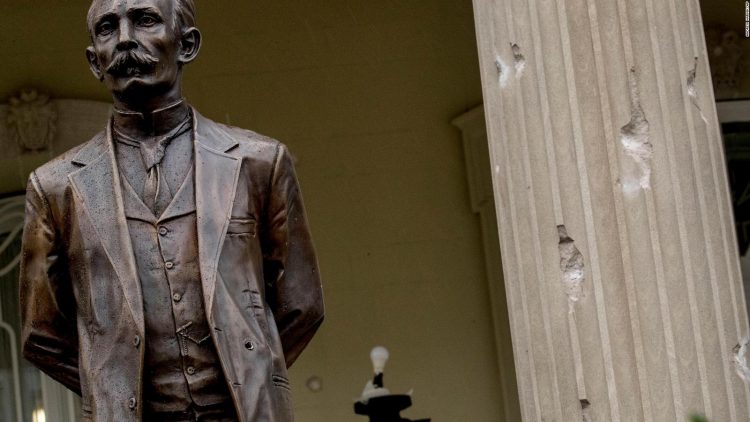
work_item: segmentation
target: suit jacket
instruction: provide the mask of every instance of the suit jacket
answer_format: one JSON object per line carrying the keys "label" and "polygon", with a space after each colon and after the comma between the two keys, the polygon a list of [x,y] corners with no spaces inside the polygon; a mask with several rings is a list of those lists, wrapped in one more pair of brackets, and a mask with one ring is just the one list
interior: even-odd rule
{"label": "suit jacket", "polygon": [[[222,125],[204,118],[193,110],[195,177],[199,263],[206,316],[238,415],[243,422],[285,422],[293,419],[287,370],[311,339],[323,319],[322,292],[318,268],[292,160],[284,144],[249,131]],[[119,172],[116,165],[110,125],[104,132],[37,169],[28,180],[20,282],[23,355],[53,378],[82,396],[83,420],[110,421],[140,421],[144,348],[144,320],[141,289],[124,213]]]}

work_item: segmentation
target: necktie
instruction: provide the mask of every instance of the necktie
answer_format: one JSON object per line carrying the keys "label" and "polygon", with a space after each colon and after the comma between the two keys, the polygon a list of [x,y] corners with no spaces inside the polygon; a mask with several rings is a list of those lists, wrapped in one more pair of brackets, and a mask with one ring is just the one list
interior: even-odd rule
{"label": "necktie", "polygon": [[151,167],[148,171],[144,188],[143,199],[146,206],[150,209],[156,214],[155,204],[159,193],[160,178],[159,171],[159,166],[158,164]]}
{"label": "necktie", "polygon": [[161,168],[160,164],[164,157],[166,149],[171,141],[181,135],[187,130],[190,119],[188,118],[178,125],[164,136],[153,140],[143,141],[139,141],[117,131],[118,135],[128,140],[137,142],[140,147],[141,155],[147,172],[142,199],[144,203],[156,216],[160,215],[166,205],[158,201],[161,190],[167,188],[165,181],[161,180]]}

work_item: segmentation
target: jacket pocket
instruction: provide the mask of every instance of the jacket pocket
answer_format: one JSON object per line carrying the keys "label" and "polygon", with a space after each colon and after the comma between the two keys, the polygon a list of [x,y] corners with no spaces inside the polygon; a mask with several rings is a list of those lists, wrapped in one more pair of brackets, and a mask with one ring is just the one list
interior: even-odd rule
{"label": "jacket pocket", "polygon": [[257,221],[253,218],[231,218],[228,227],[227,231],[227,235],[233,236],[242,235],[255,236],[257,231]]}
{"label": "jacket pocket", "polygon": [[291,387],[288,379],[282,376],[273,374],[275,375],[272,375],[272,381],[274,385],[275,386],[284,389],[288,391],[291,391]]}

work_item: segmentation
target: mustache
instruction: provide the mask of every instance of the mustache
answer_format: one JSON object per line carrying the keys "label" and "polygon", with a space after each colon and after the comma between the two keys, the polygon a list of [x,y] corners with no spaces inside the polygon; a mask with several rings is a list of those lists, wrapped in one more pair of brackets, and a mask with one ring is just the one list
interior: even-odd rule
{"label": "mustache", "polygon": [[119,76],[131,76],[135,74],[139,74],[146,73],[154,69],[159,62],[157,58],[151,55],[146,52],[135,49],[131,49],[116,53],[110,65],[106,68],[106,72],[112,75]]}

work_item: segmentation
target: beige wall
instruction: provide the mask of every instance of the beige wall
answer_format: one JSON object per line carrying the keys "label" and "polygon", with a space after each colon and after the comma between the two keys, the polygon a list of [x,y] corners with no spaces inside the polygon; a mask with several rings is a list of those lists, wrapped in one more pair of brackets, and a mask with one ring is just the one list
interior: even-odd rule
{"label": "beige wall", "polygon": [[[200,58],[186,74],[186,96],[203,114],[219,121],[250,128],[285,141],[298,159],[298,170],[319,254],[326,295],[327,321],[292,373],[298,421],[364,421],[352,414],[352,404],[370,375],[369,349],[380,343],[390,348],[393,357],[386,370],[386,386],[400,392],[415,388],[412,418],[432,416],[435,421],[500,421],[500,391],[478,221],[470,211],[460,137],[449,121],[481,100],[471,2],[458,0],[288,1],[198,0],[199,22],[205,38]],[[86,0],[51,1],[4,0],[0,4],[0,39],[4,40],[0,73],[0,100],[24,86],[39,87],[59,97],[107,100],[107,94],[89,74],[84,61]],[[313,374],[323,378],[323,392],[311,393],[303,383]]]}

